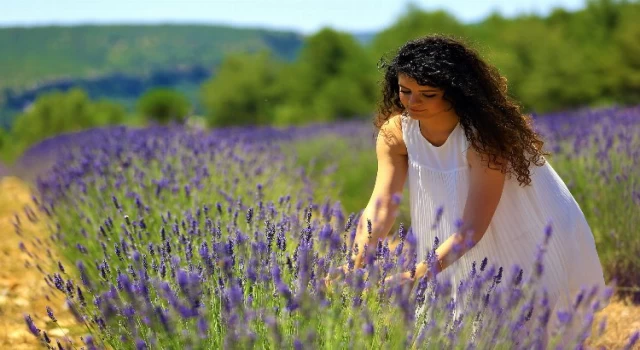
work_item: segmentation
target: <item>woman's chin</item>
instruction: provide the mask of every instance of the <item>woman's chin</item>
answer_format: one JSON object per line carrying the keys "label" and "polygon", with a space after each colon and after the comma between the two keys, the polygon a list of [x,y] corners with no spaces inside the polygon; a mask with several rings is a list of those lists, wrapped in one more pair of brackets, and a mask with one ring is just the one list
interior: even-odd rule
{"label": "woman's chin", "polygon": [[424,117],[424,112],[418,112],[410,111],[409,109],[408,113],[407,113],[410,118],[415,119],[419,119]]}

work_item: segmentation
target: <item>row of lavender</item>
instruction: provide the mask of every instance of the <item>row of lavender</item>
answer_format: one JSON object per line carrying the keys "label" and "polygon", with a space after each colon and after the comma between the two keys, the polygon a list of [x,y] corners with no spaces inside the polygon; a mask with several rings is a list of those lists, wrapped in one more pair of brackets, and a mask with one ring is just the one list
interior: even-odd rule
{"label": "row of lavender", "polygon": [[[541,332],[551,320],[559,321],[558,334],[569,328],[582,330],[565,334],[564,342],[583,342],[594,318],[570,318],[571,309],[557,316],[550,314],[544,293],[532,293],[542,268],[527,267],[499,267],[486,260],[477,262],[477,268],[465,283],[455,287],[445,280],[422,280],[414,289],[382,283],[387,276],[415,265],[415,236],[408,225],[399,227],[400,244],[392,250],[387,242],[378,243],[376,254],[368,255],[366,268],[351,273],[344,282],[328,290],[322,279],[332,267],[345,263],[353,248],[347,244],[355,233],[356,215],[344,212],[338,200],[339,190],[314,181],[285,150],[313,137],[370,138],[372,130],[362,122],[297,129],[234,129],[205,132],[172,128],[125,129],[98,129],[63,140],[67,150],[38,182],[37,212],[28,210],[31,220],[49,219],[53,233],[51,241],[26,243],[22,248],[31,256],[53,244],[65,259],[40,266],[52,288],[66,295],[70,308],[91,333],[83,338],[88,348],[267,348],[406,347],[412,344],[430,348],[502,346],[512,348],[539,346]],[[638,110],[539,119],[537,124],[550,138],[550,144],[558,153],[556,163],[580,160],[574,168],[592,169],[590,151],[624,154],[623,160],[613,160],[605,174],[622,186],[638,185],[631,172],[638,159],[633,146],[639,140],[628,133],[638,128]],[[577,299],[575,308],[591,316],[607,301],[598,299],[596,290],[586,290]],[[29,317],[27,322],[32,332],[46,342],[48,338]],[[583,128],[563,131],[561,121],[578,126],[583,119],[589,121]],[[452,288],[459,290],[456,301],[448,297]],[[356,147],[343,152],[370,152]],[[582,181],[579,176],[571,186],[581,186]],[[607,135],[613,135],[614,142],[608,147]],[[619,239],[626,233],[619,232],[610,239]],[[47,310],[53,320],[56,310]],[[577,151],[567,151],[570,143]],[[632,203],[621,203],[620,210]],[[35,151],[28,156],[38,159]]]}
{"label": "row of lavender", "polygon": [[636,303],[640,303],[640,240],[637,239],[640,225],[640,105],[632,108],[617,108],[598,110],[580,110],[562,114],[544,116],[537,118],[535,125],[543,135],[552,154],[550,162],[566,182],[585,214],[594,234],[607,279],[616,281],[623,296],[631,296]]}

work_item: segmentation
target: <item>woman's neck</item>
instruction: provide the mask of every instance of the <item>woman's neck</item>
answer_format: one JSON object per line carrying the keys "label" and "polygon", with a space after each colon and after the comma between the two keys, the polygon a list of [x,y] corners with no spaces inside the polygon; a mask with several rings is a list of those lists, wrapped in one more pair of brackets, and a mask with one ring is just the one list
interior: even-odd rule
{"label": "woman's neck", "polygon": [[443,115],[436,118],[421,118],[419,119],[420,130],[423,136],[429,140],[433,140],[433,143],[439,143],[439,141],[444,142],[455,128],[459,122],[459,117],[454,114],[449,115]]}

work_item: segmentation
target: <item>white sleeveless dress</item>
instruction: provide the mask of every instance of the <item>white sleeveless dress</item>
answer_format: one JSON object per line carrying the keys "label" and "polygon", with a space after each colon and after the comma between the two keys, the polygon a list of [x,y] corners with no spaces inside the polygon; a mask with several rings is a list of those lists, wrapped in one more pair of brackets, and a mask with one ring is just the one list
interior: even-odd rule
{"label": "white sleeveless dress", "polygon": [[[489,227],[481,240],[458,260],[444,270],[438,277],[449,278],[453,284],[453,294],[460,281],[470,275],[473,261],[479,266],[486,256],[490,265],[503,266],[504,285],[511,275],[514,263],[523,269],[525,281],[532,272],[538,245],[544,241],[546,227],[551,223],[552,233],[543,261],[544,267],[541,283],[547,289],[553,319],[556,311],[568,308],[583,286],[588,291],[596,284],[602,293],[605,288],[603,273],[591,231],[581,209],[562,180],[549,163],[545,162],[542,167],[531,166],[531,184],[523,188],[514,177],[507,177],[502,195]],[[428,251],[432,249],[436,236],[442,243],[456,231],[456,222],[462,218],[469,187],[469,170],[466,151],[471,147],[459,122],[443,145],[436,147],[426,140],[420,132],[419,122],[403,114],[402,119],[402,131],[408,154],[408,182],[410,195],[411,225],[417,240],[419,262],[423,261]],[[440,220],[436,224],[436,213],[441,208]]]}

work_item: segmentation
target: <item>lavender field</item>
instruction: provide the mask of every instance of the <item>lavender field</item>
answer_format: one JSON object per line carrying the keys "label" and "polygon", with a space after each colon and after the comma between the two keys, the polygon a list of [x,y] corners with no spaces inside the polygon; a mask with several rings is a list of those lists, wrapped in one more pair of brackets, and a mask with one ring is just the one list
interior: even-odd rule
{"label": "lavender field", "polygon": [[[412,232],[406,192],[392,237],[378,244],[377,254],[366,256],[366,266],[327,289],[322,278],[332,269],[347,262],[353,248],[347,244],[355,233],[358,214],[369,199],[376,172],[373,128],[368,120],[287,129],[244,128],[207,131],[169,127],[96,129],[50,139],[26,152],[13,171],[37,173],[33,206],[24,209],[31,221],[47,220],[52,233],[49,241],[24,242],[24,253],[44,256],[54,249],[64,257],[38,265],[53,290],[66,295],[68,307],[85,327],[82,334],[85,348],[141,349],[280,348],[487,348],[528,348],[540,346],[542,330],[549,322],[558,322],[556,339],[569,349],[599,335],[591,333],[594,314],[604,306],[613,293],[630,295],[640,302],[640,238],[640,107],[623,109],[585,110],[535,117],[535,126],[544,134],[551,164],[568,184],[591,225],[610,289],[605,292],[587,289],[576,300],[575,309],[551,315],[544,293],[535,293],[542,267],[493,266],[489,259],[477,262],[477,268],[464,284],[453,286],[445,280],[420,281],[414,289],[382,282],[384,278],[415,265],[415,236]],[[27,316],[25,320],[31,332],[49,347],[46,334]],[[554,232],[541,233],[541,247],[531,247],[541,266],[545,263],[539,250]],[[460,297],[453,301],[446,293],[456,287]],[[628,348],[640,337],[637,332],[629,337]],[[55,323],[55,308],[46,311]],[[15,220],[18,235],[22,224]]]}

